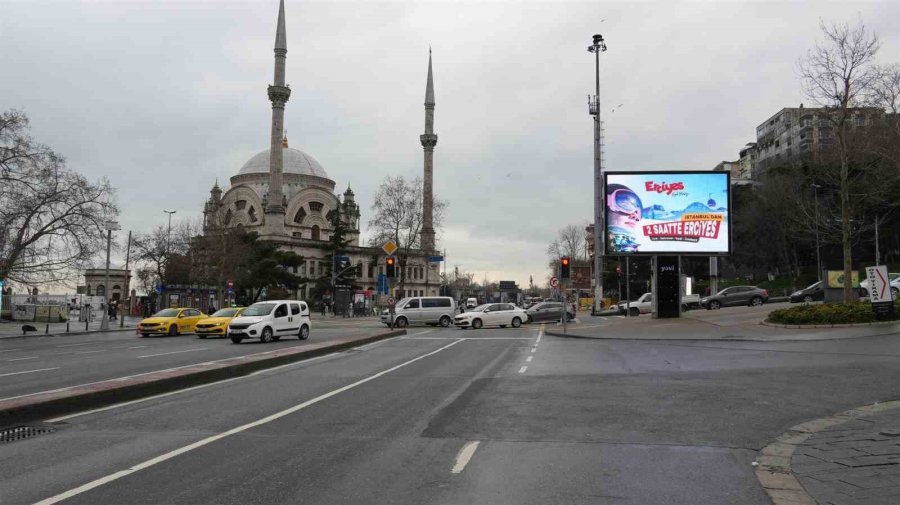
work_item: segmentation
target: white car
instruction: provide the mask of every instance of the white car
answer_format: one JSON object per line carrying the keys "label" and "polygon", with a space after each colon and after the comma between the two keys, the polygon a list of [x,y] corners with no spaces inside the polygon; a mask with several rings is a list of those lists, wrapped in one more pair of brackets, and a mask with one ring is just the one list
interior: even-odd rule
{"label": "white car", "polygon": [[515,306],[510,303],[493,303],[491,304],[483,304],[455,317],[454,324],[461,329],[465,329],[471,327],[478,330],[484,326],[498,326],[504,329],[507,325],[517,328],[527,321],[527,316],[524,310]]}
{"label": "white car", "polygon": [[309,337],[311,325],[308,306],[305,301],[289,300],[273,300],[255,303],[244,310],[239,317],[234,318],[229,325],[227,333],[233,343],[238,344],[249,338],[257,338],[264,343],[278,340],[284,336],[296,336],[302,341]]}
{"label": "white car", "polygon": [[628,313],[629,316],[638,316],[641,314],[647,314],[652,312],[652,293],[645,293],[637,301],[619,303],[616,307],[620,314],[624,314]]}
{"label": "white car", "polygon": [[[900,296],[900,273],[889,273],[888,277],[890,280],[891,291],[895,300]],[[864,279],[860,281],[859,296],[863,298],[868,298],[870,288],[868,279]]]}

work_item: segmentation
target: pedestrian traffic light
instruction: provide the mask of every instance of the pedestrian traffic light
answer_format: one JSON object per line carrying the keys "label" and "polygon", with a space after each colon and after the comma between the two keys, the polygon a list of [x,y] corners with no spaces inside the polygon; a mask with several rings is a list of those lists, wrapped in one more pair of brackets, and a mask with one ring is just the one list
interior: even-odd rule
{"label": "pedestrian traffic light", "polygon": [[562,257],[560,260],[560,278],[565,279],[570,279],[570,257]]}
{"label": "pedestrian traffic light", "polygon": [[386,262],[386,277],[391,278],[395,278],[395,267],[396,259],[393,257],[387,257]]}

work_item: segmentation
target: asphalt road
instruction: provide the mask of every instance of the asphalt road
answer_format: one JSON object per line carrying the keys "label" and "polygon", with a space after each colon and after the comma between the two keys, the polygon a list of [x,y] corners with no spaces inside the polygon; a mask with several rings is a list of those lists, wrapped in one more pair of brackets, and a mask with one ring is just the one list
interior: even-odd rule
{"label": "asphalt road", "polygon": [[490,330],[418,329],[416,335],[391,339],[361,348],[111,409],[52,420],[57,432],[0,446],[0,475],[4,475],[0,503],[35,503],[48,498],[78,504],[186,503],[195,504],[657,504],[674,505],[769,504],[750,466],[760,448],[797,423],[860,405],[900,397],[900,336],[814,342],[715,342],[602,341],[539,336],[539,326]]}
{"label": "asphalt road", "polygon": [[269,344],[260,344],[258,340],[249,340],[239,345],[232,344],[230,340],[221,338],[198,339],[195,335],[140,337],[133,330],[60,337],[33,337],[0,340],[0,400],[68,387],[243,355],[279,348],[318,342],[335,337],[361,335],[383,331],[385,327],[372,320],[336,320],[332,321],[313,321],[310,339],[304,342],[290,336]]}

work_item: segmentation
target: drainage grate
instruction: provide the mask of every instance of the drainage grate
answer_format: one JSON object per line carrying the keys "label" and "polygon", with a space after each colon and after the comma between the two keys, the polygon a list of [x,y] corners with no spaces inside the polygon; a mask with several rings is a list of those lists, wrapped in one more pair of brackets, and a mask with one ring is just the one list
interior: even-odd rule
{"label": "drainage grate", "polygon": [[11,428],[0,430],[0,443],[11,442],[35,437],[43,434],[55,432],[55,428],[47,427],[20,426]]}

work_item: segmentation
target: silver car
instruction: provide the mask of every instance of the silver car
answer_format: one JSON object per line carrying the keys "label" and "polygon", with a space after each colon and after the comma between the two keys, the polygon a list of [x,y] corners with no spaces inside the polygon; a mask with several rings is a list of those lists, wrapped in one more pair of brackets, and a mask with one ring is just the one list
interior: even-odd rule
{"label": "silver car", "polygon": [[[401,328],[411,325],[439,325],[447,328],[452,324],[456,311],[456,304],[452,297],[412,297],[402,299],[395,304],[394,326]],[[392,325],[390,311],[386,310],[381,315],[381,322],[388,326]]]}

